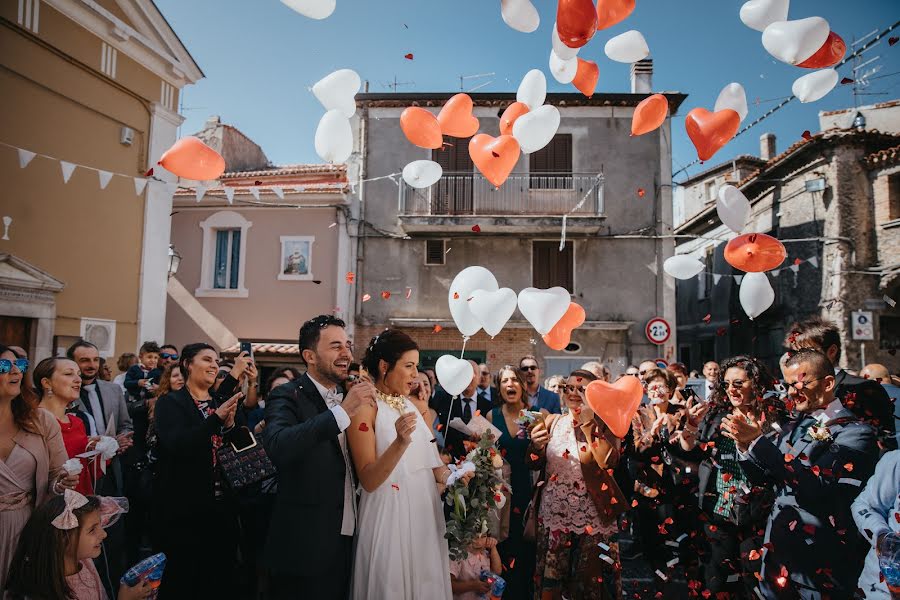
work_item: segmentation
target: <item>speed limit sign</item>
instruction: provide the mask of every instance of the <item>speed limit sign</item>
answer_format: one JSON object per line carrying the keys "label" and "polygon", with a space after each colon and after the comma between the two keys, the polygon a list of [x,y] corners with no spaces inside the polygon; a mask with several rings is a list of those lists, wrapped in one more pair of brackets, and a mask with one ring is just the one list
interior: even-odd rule
{"label": "speed limit sign", "polygon": [[650,342],[657,345],[662,345],[670,338],[671,332],[671,328],[667,321],[659,317],[655,317],[647,323],[645,331],[647,337]]}

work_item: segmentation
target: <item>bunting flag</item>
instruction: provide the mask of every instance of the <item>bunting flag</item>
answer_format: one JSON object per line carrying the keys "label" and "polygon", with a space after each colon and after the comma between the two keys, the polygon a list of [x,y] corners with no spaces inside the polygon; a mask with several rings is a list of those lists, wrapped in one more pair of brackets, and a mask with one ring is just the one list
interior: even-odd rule
{"label": "bunting flag", "polygon": [[769,272],[774,277],[778,277],[779,273],[780,273],[780,269],[775,269]]}
{"label": "bunting flag", "polygon": [[734,275],[734,278],[738,285],[740,285],[744,275]]}
{"label": "bunting flag", "polygon": [[259,189],[255,186],[251,186],[249,189],[250,192],[257,201],[261,200],[260,199]]}
{"label": "bunting flag", "polygon": [[101,190],[105,190],[112,177],[113,173],[108,171],[98,170],[98,174],[99,182]]}
{"label": "bunting flag", "polygon": [[722,277],[722,275],[720,274],[713,274],[713,281],[714,285],[718,285]]}
{"label": "bunting flag", "polygon": [[811,257],[806,261],[813,265],[813,267],[818,268],[818,258],[814,256],[815,257]]}
{"label": "bunting flag", "polygon": [[799,270],[799,264],[793,264],[788,267],[788,268],[796,274]]}
{"label": "bunting flag", "polygon": [[197,185],[196,190],[196,200],[198,203],[201,201],[207,190],[206,186],[201,185]]}
{"label": "bunting flag", "polygon": [[66,161],[59,161],[64,181],[64,183],[68,183],[77,165]]}
{"label": "bunting flag", "polygon": [[297,186],[294,188],[296,193],[303,193],[306,189],[306,187],[304,186]]}
{"label": "bunting flag", "polygon": [[273,186],[271,189],[274,194],[281,200],[284,200],[284,193],[282,187],[277,186]]}
{"label": "bunting flag", "polygon": [[20,168],[24,169],[33,159],[36,155],[36,153],[23,149],[17,148],[18,155]]}
{"label": "bunting flag", "polygon": [[148,180],[144,178],[137,178],[137,177],[133,179],[135,190],[135,194],[138,196],[142,195],[145,188]]}
{"label": "bunting flag", "polygon": [[224,187],[224,191],[228,204],[233,204],[233,200],[235,191],[233,187]]}

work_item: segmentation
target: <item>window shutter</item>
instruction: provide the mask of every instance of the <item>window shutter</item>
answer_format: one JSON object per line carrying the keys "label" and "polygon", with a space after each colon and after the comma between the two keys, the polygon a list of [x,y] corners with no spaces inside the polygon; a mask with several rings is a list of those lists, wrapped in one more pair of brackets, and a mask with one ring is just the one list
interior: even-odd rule
{"label": "window shutter", "polygon": [[540,150],[529,155],[530,189],[570,189],[572,185],[571,177],[573,169],[572,144],[572,134],[556,134],[548,145]]}
{"label": "window shutter", "polygon": [[425,265],[437,266],[445,264],[445,240],[426,240],[425,245]]}
{"label": "window shutter", "polygon": [[533,246],[533,286],[542,289],[559,286],[563,287],[571,293],[574,293],[574,247],[573,242],[567,242],[561,252],[557,241],[534,241]]}

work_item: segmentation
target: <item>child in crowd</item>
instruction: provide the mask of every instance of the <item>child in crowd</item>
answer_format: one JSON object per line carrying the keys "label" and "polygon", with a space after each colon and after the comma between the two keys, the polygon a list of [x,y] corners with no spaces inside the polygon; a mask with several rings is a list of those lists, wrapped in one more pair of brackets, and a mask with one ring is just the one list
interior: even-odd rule
{"label": "child in crowd", "polygon": [[139,352],[138,363],[130,367],[126,373],[124,385],[132,400],[145,400],[152,397],[159,382],[162,370],[157,367],[160,353],[160,349],[157,343],[152,341],[142,343]]}
{"label": "child in crowd", "polygon": [[489,571],[499,574],[502,568],[501,558],[496,547],[498,542],[495,538],[482,535],[474,540],[465,559],[450,562],[451,588],[455,600],[479,600],[487,597],[491,590],[490,582],[480,580],[481,571]]}
{"label": "child in crowd", "polygon": [[[83,600],[109,600],[93,561],[101,552],[101,544],[107,535],[104,529],[123,511],[115,499],[83,495],[68,488],[63,496],[56,496],[35,510],[21,533],[7,582],[7,591],[13,600],[56,600],[60,599]],[[119,600],[145,599],[152,591],[150,584],[144,581],[133,587],[121,583],[117,596]]]}

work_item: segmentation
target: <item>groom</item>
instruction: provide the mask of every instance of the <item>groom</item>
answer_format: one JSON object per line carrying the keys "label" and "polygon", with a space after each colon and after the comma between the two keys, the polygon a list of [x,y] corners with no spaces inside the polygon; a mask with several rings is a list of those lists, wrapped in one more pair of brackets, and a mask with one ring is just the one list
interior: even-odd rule
{"label": "groom", "polygon": [[348,595],[352,561],[352,543],[356,525],[356,502],[354,474],[344,431],[350,424],[352,416],[364,405],[374,406],[377,392],[370,381],[362,381],[344,396],[343,388],[352,358],[352,345],[346,335],[344,321],[329,315],[322,315],[302,324],[299,335],[299,349],[308,371],[298,379],[277,388],[268,396],[265,409],[264,446],[277,471],[278,491],[268,533],[266,560],[271,569],[271,597],[277,600],[308,598],[344,600]]}

